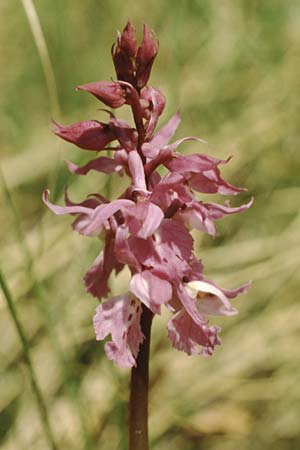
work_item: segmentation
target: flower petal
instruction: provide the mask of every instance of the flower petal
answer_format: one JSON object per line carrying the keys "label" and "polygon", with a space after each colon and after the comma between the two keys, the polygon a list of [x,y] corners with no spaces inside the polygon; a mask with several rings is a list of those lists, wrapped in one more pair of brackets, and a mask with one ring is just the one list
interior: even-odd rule
{"label": "flower petal", "polygon": [[147,124],[146,133],[146,138],[148,141],[151,137],[156,127],[159,117],[162,113],[164,109],[165,105],[165,98],[161,91],[150,86],[149,86],[143,90],[140,98],[145,101],[149,103],[149,107],[144,110],[149,116]]}
{"label": "flower petal", "polygon": [[105,203],[109,203],[109,201],[103,196],[97,193],[91,194],[89,194],[88,198],[80,203],[76,203],[71,200],[68,194],[67,189],[65,192],[65,202],[66,206],[82,206],[94,209],[100,204]]}
{"label": "flower petal", "polygon": [[[184,176],[176,172],[174,172],[167,175],[159,180],[153,180],[156,184],[152,187],[152,191],[150,197],[151,202],[155,203],[163,210],[165,214],[165,218],[171,218],[175,215],[177,211],[181,210],[186,207],[186,205],[195,200],[194,194],[192,192],[186,182]],[[148,164],[151,164],[153,160]],[[155,171],[152,175],[156,173]],[[152,180],[152,177],[149,178]]]}
{"label": "flower petal", "polygon": [[[230,159],[224,160],[217,159],[207,155],[201,154],[192,154],[185,156],[178,156],[165,163],[166,167],[172,172],[178,172],[185,175],[191,188],[204,193],[219,193],[225,195],[234,195],[246,190],[245,189],[236,187],[228,183],[223,179],[221,178],[219,168],[218,170],[218,165],[227,163]],[[173,146],[178,144],[178,142],[189,139],[186,138],[170,145]]]}
{"label": "flower petal", "polygon": [[158,131],[150,141],[143,144],[142,149],[144,155],[148,158],[152,158],[156,157],[162,147],[166,146],[174,134],[180,122],[180,115],[178,111],[174,116],[172,116],[170,120]]}
{"label": "flower petal", "polygon": [[72,173],[80,175],[86,175],[90,170],[94,170],[100,172],[107,173],[105,174],[110,174],[117,171],[122,169],[122,165],[121,167],[116,160],[108,157],[100,157],[91,161],[90,161],[85,165],[80,167],[70,161],[66,161],[68,168]]}
{"label": "flower petal", "polygon": [[[228,289],[220,288],[222,292],[226,295],[227,298],[234,298],[240,294],[247,293],[250,288],[252,284],[251,282],[248,282],[243,285],[237,288],[233,289]],[[210,279],[209,281],[212,285],[213,283]]]}
{"label": "flower petal", "polygon": [[77,86],[76,90],[81,90],[86,91],[92,94],[106,105],[112,108],[117,108],[123,105],[126,101],[124,91],[119,83],[115,82],[101,81],[96,82],[92,82],[84,85]]}
{"label": "flower petal", "polygon": [[[200,354],[207,356],[213,355],[214,347],[221,344],[221,340],[218,334],[221,328],[214,326],[209,327],[205,324],[197,325],[192,319],[184,310],[181,310],[168,322],[168,335],[174,348],[183,351],[189,355]],[[202,350],[198,349],[200,344],[202,346]]]}
{"label": "flower petal", "polygon": [[49,190],[45,190],[43,193],[43,197],[42,197],[44,202],[48,207],[50,209],[57,215],[72,214],[84,214],[90,217],[92,217],[93,213],[94,213],[94,209],[87,207],[79,205],[69,206],[61,206],[52,204],[48,199],[50,192]]}
{"label": "flower petal", "polygon": [[142,272],[135,274],[132,278],[130,282],[129,288],[131,292],[155,314],[160,314],[160,306],[170,300],[172,296],[172,288],[171,284],[167,281],[160,278],[152,274],[148,269]]}
{"label": "flower petal", "polygon": [[123,225],[118,227],[116,231],[115,242],[115,253],[118,260],[124,264],[128,265],[136,270],[140,270],[140,263],[136,256],[134,252],[131,248],[129,244],[129,232],[127,227]]}
{"label": "flower petal", "polygon": [[114,116],[111,116],[109,124],[110,128],[122,147],[128,151],[135,150],[137,145],[137,137],[138,139],[137,131],[133,128],[125,121],[116,119]]}
{"label": "flower petal", "polygon": [[214,170],[206,171],[202,173],[194,174],[189,177],[188,182],[190,187],[195,190],[202,193],[218,193],[224,195],[234,195],[238,194],[247,190],[247,189],[234,186],[221,178],[218,168]]}
{"label": "flower petal", "polygon": [[189,204],[183,209],[179,210],[174,217],[175,219],[183,222],[188,229],[195,229],[206,232],[212,236],[216,236],[216,227],[214,223],[207,215],[205,209],[200,206],[198,202],[194,201]]}
{"label": "flower petal", "polygon": [[198,326],[206,325],[207,324],[207,320],[199,311],[196,305],[195,299],[192,298],[183,284],[181,284],[177,286],[176,291],[177,296],[184,308],[187,313],[193,320]]}
{"label": "flower petal", "polygon": [[153,242],[154,250],[152,257],[147,264],[152,266],[152,273],[173,283],[177,284],[181,282],[182,278],[189,275],[191,269],[189,264],[192,253],[193,240],[187,229],[180,223],[168,219],[164,219],[161,225],[155,233]]}
{"label": "flower petal", "polygon": [[157,153],[157,155],[151,159],[146,164],[144,168],[146,176],[148,176],[158,167],[162,164],[165,164],[172,156],[172,152],[171,150],[167,148],[168,149],[163,149]]}
{"label": "flower petal", "polygon": [[86,120],[88,121],[83,121],[66,126],[62,126],[56,122],[54,122],[53,130],[56,135],[67,141],[72,143],[81,148],[87,150],[93,150],[97,151],[102,150],[112,141],[115,140],[115,136],[107,124],[103,124],[95,120]]}
{"label": "flower petal", "polygon": [[129,207],[124,209],[123,213],[125,220],[131,234],[145,239],[153,234],[160,225],[163,219],[164,215],[162,211],[158,206],[147,200],[143,200]]}
{"label": "flower petal", "polygon": [[116,260],[114,253],[114,239],[107,235],[105,244],[104,248],[99,255],[95,260],[92,265],[86,273],[84,277],[84,282],[87,292],[88,292],[99,299],[106,297],[109,291],[108,282],[109,277],[114,268],[117,274],[123,267],[123,264]]}
{"label": "flower petal", "polygon": [[[178,146],[179,146],[183,143],[189,141],[194,141],[206,144],[208,143],[204,140],[200,138],[191,136],[189,136],[180,139],[170,144],[165,146],[164,148],[172,150],[174,153]],[[183,157],[181,156],[178,159]],[[177,159],[176,157],[175,161]],[[173,168],[172,171],[174,171]],[[189,154],[188,156],[190,156]],[[179,170],[178,171],[179,173]]]}
{"label": "flower petal", "polygon": [[[189,172],[192,173],[202,173],[203,171],[212,169],[216,167],[221,164],[225,164],[230,160],[223,160],[219,159],[203,154],[191,154],[183,156],[182,155],[174,157],[167,165],[170,171],[174,172],[185,173]],[[184,140],[180,140],[175,142],[177,143]],[[189,138],[185,138],[186,141]]]}
{"label": "flower petal", "polygon": [[175,218],[182,221],[190,229],[196,229],[204,231],[213,236],[217,235],[216,234],[216,228],[214,221],[222,218],[227,215],[242,212],[248,209],[253,203],[253,198],[246,204],[242,205],[238,207],[230,207],[228,201],[226,205],[222,205],[214,203],[207,203],[199,202],[194,200],[186,204],[184,209],[179,210],[176,214]]}
{"label": "flower petal", "polygon": [[129,236],[127,243],[131,251],[135,257],[138,262],[138,266],[134,268],[140,271],[142,266],[150,267],[154,267],[158,261],[157,255],[154,248],[152,236],[146,239],[135,236]]}
{"label": "flower petal", "polygon": [[113,297],[104,303],[98,306],[93,320],[96,337],[97,340],[102,340],[110,334],[112,340],[106,343],[104,348],[109,359],[123,368],[132,367],[136,365],[135,360],[140,345],[144,338],[141,330],[140,323],[142,308],[139,302],[127,294]]}
{"label": "flower petal", "polygon": [[88,236],[97,236],[101,230],[104,222],[108,220],[111,216],[124,207],[133,205],[135,204],[131,200],[123,199],[120,199],[113,201],[108,204],[99,205],[93,212],[91,219],[83,230],[81,230],[81,233]]}
{"label": "flower petal", "polygon": [[178,256],[186,260],[188,260],[192,254],[193,246],[193,239],[186,227],[182,224],[178,222],[174,221],[170,219],[164,219],[158,231],[159,236],[161,241],[167,243],[174,251],[174,256]]}
{"label": "flower petal", "polygon": [[223,205],[214,203],[200,203],[202,202],[198,203],[207,210],[207,214],[210,218],[214,220],[218,220],[222,218],[227,215],[232,214],[243,212],[250,208],[252,205],[254,200],[252,197],[249,202],[240,206],[236,207],[230,207],[230,205],[228,201],[227,204]]}

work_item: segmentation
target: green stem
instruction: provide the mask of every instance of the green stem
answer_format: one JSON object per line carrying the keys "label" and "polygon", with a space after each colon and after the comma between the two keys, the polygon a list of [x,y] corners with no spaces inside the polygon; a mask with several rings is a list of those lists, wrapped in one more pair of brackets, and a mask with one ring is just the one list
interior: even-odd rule
{"label": "green stem", "polygon": [[145,338],[140,348],[136,362],[137,366],[132,368],[131,377],[129,412],[129,450],[149,450],[148,435],[148,397],[149,375],[149,361],[150,341],[151,327],[153,315],[151,311],[147,307],[143,306],[143,311],[141,319],[141,327]]}
{"label": "green stem", "polygon": [[0,269],[0,285],[7,303],[8,308],[15,325],[18,335],[20,339],[23,351],[24,359],[27,366],[31,384],[33,392],[36,398],[44,431],[44,432],[49,444],[49,447],[53,450],[58,450],[54,438],[50,425],[46,406],[36,378],[30,356],[29,349],[29,345],[24,332],[21,324],[18,318],[17,314],[12,297],[9,290],[4,278]]}

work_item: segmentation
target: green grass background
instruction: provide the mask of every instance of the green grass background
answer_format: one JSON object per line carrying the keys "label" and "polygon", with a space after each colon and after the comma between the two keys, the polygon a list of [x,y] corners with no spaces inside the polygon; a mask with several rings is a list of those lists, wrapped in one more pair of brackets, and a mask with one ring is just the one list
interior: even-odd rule
{"label": "green grass background", "polygon": [[[52,116],[65,124],[89,118],[104,118],[95,99],[73,90],[76,85],[114,76],[109,50],[117,29],[122,29],[129,17],[140,31],[146,21],[159,37],[160,47],[151,82],[163,90],[167,98],[167,109],[161,124],[180,107],[183,121],[175,137],[196,134],[209,142],[209,148],[193,144],[183,148],[188,151],[208,152],[217,157],[235,156],[222,174],[235,185],[247,186],[249,191],[233,201],[236,205],[254,195],[256,201],[249,212],[224,219],[219,225],[219,236],[215,239],[196,234],[196,251],[205,264],[207,274],[225,287],[234,287],[250,279],[254,281],[251,291],[234,302],[240,312],[237,317],[212,321],[222,326],[223,344],[210,359],[189,357],[171,348],[166,333],[167,313],[154,320],[151,366],[150,424],[151,450],[298,450],[300,435],[300,318],[299,299],[300,233],[299,132],[300,10],[298,0],[200,0],[162,1],[38,0],[32,1],[2,0],[0,4],[0,86],[1,200],[0,255],[1,267],[27,338],[34,369],[46,403],[51,425],[59,450],[124,450],[128,447],[126,427],[129,372],[115,368],[104,356],[103,344],[95,342],[91,319],[97,302],[85,293],[81,278],[101,248],[101,242],[72,234],[69,217],[55,217],[40,201],[44,187],[52,188],[52,198],[61,203],[64,188],[68,184],[71,197],[78,201],[91,192],[100,192],[115,197],[121,190],[119,180],[92,173],[86,177],[70,176],[64,166],[64,158],[83,163],[88,155],[51,135],[50,120]],[[3,450],[47,450],[49,446],[42,429],[38,409],[31,390],[18,336],[1,291],[0,296],[0,445]],[[126,273],[111,283],[114,294],[126,290]],[[27,20],[35,11],[39,22]],[[38,22],[44,34],[39,35]]]}

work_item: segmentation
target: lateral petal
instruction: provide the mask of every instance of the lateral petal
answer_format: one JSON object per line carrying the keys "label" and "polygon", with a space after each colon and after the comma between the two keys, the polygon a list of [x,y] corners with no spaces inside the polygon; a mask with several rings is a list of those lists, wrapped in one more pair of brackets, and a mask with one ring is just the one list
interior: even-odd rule
{"label": "lateral petal", "polygon": [[43,193],[43,197],[42,197],[44,202],[48,207],[50,209],[57,215],[74,214],[84,214],[90,217],[92,217],[93,213],[94,213],[94,209],[87,207],[79,205],[67,206],[61,206],[52,204],[48,199],[50,192],[49,190],[45,190]]}

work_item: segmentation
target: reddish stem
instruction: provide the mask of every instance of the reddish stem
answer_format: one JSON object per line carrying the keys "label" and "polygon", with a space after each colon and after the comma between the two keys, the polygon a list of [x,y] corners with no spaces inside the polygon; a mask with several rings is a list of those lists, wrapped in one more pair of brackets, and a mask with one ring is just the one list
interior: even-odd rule
{"label": "reddish stem", "polygon": [[145,338],[140,348],[136,362],[137,366],[132,368],[131,377],[129,411],[129,450],[149,450],[148,435],[148,397],[149,375],[149,361],[150,341],[151,327],[153,314],[148,308],[143,305],[143,311],[141,319],[141,327]]}
{"label": "reddish stem", "polygon": [[139,93],[130,83],[123,81],[119,81],[120,84],[125,86],[130,91],[129,98],[134,120],[138,134],[137,150],[142,160],[143,164],[146,164],[146,159],[143,154],[141,148],[145,138],[145,131],[143,121],[142,111],[140,103]]}

